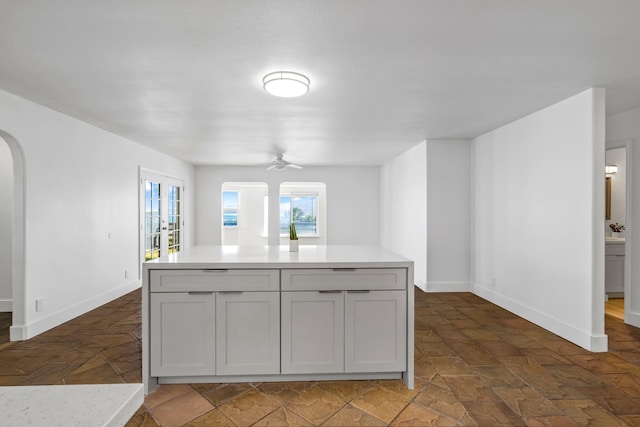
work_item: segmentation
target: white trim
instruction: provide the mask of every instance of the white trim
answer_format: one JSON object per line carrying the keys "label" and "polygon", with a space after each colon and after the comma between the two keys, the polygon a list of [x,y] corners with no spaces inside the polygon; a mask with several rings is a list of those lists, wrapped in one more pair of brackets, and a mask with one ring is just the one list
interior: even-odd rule
{"label": "white trim", "polygon": [[27,325],[14,325],[10,327],[10,337],[11,341],[24,340],[34,337],[41,333],[51,329],[116,299],[121,297],[141,287],[141,281],[135,280],[97,296],[88,299],[80,303],[39,319]]}
{"label": "white trim", "polygon": [[573,343],[593,352],[606,352],[608,347],[608,337],[604,334],[593,335],[588,332],[576,328],[554,317],[511,299],[477,284],[473,286],[473,293],[478,296],[507,310]]}
{"label": "white trim", "polygon": [[472,292],[472,286],[470,282],[427,282],[426,287],[426,292],[431,292],[435,293],[444,292]]}
{"label": "white trim", "polygon": [[0,312],[12,312],[13,310],[13,300],[11,299],[0,299]]}
{"label": "white trim", "polygon": [[414,279],[414,285],[421,289],[422,291],[426,292],[427,286],[426,282],[425,282],[422,280],[418,279]]}

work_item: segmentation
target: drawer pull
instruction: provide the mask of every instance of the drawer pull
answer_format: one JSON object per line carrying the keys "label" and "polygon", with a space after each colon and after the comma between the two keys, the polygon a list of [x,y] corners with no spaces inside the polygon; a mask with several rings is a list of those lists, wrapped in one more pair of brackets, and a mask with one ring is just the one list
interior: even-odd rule
{"label": "drawer pull", "polygon": [[217,273],[226,272],[229,270],[227,269],[204,269],[203,272],[206,273]]}
{"label": "drawer pull", "polygon": [[358,270],[355,268],[333,268],[333,271],[339,272],[356,271]]}
{"label": "drawer pull", "polygon": [[324,294],[333,294],[340,293],[343,291],[339,290],[320,290],[319,293]]}
{"label": "drawer pull", "polygon": [[234,294],[241,294],[244,292],[240,291],[218,291],[219,294],[227,294],[225,295]]}
{"label": "drawer pull", "polygon": [[213,294],[213,291],[189,291],[188,294],[191,295],[209,295]]}
{"label": "drawer pull", "polygon": [[371,291],[369,290],[349,290],[346,292],[351,293],[368,293]]}

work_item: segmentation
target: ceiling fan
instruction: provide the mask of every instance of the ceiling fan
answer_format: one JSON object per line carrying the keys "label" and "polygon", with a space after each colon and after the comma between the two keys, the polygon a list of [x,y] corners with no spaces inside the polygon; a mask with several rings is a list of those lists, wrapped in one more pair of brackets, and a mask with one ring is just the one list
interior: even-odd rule
{"label": "ceiling fan", "polygon": [[277,155],[276,159],[271,163],[273,164],[266,169],[267,170],[283,170],[289,168],[298,169],[302,169],[302,166],[297,165],[289,162],[283,159],[283,155],[281,154]]}

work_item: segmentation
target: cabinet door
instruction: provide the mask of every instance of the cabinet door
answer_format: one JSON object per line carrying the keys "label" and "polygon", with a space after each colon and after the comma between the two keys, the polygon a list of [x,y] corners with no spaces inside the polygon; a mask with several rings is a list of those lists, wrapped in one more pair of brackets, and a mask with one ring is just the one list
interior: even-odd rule
{"label": "cabinet door", "polygon": [[406,370],[406,344],[407,340],[406,291],[348,291],[345,298],[345,372],[381,372],[402,371]]}
{"label": "cabinet door", "polygon": [[605,258],[605,292],[610,293],[620,293],[624,292],[624,255],[607,255]]}
{"label": "cabinet door", "polygon": [[280,374],[280,320],[279,316],[280,296],[279,292],[218,292],[216,298],[216,375]]}
{"label": "cabinet door", "polygon": [[344,297],[342,292],[302,291],[300,292],[283,292],[281,296],[282,302],[281,319],[282,335],[281,340],[282,368],[282,373],[335,373],[344,371]]}
{"label": "cabinet door", "polygon": [[152,293],[150,297],[150,367],[152,376],[168,376],[211,375],[215,374],[215,294],[210,293]]}

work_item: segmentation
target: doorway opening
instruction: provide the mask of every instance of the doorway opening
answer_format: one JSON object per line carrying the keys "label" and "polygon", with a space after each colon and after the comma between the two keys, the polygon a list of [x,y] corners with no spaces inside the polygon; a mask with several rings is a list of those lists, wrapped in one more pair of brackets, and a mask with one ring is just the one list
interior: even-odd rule
{"label": "doorway opening", "polygon": [[12,341],[27,339],[26,328],[25,297],[26,293],[25,274],[25,181],[24,172],[25,168],[22,150],[16,139],[0,129],[0,220],[2,224],[0,230],[0,269],[0,313],[3,317],[0,323],[0,341],[8,339]]}
{"label": "doorway opening", "polygon": [[631,302],[633,298],[638,298],[640,291],[633,289],[631,281],[631,265],[629,261],[632,249],[631,179],[631,140],[606,143],[606,160],[605,241],[605,314],[615,317],[640,328],[640,313],[633,311]]}
{"label": "doorway opening", "polygon": [[9,341],[9,332],[12,320],[13,303],[12,256],[13,192],[13,163],[10,149],[4,139],[0,138],[0,344]]}
{"label": "doorway opening", "polygon": [[222,222],[221,241],[222,245],[245,246],[260,246],[268,244],[268,185],[263,182],[224,182],[221,189]]}

